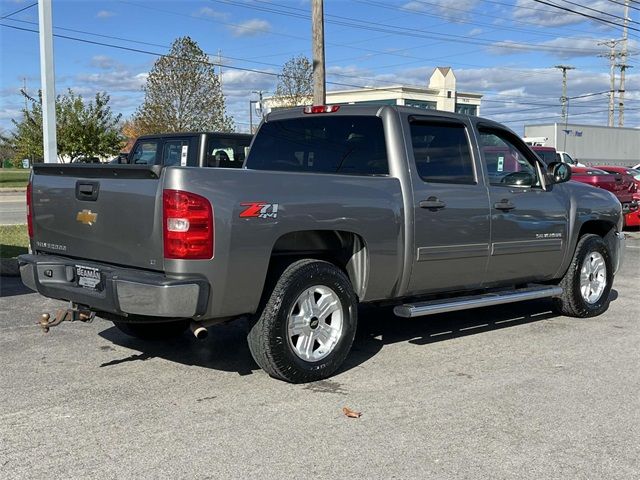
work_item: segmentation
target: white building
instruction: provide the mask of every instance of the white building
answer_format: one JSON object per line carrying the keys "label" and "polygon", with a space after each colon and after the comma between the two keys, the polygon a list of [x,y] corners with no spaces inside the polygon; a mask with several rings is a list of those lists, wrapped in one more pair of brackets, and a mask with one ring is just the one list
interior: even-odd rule
{"label": "white building", "polygon": [[575,159],[588,165],[604,164],[625,166],[637,164],[640,160],[640,129],[589,125],[552,123],[539,125],[525,125],[524,134],[525,138],[536,137],[544,139],[543,146],[551,146],[560,151],[566,151]]}
{"label": "white building", "polygon": [[[331,91],[326,93],[327,104],[363,104],[400,105],[462,113],[473,115],[479,115],[482,95],[477,93],[458,92],[456,88],[456,77],[451,67],[438,67],[432,72],[427,88],[411,87],[400,85],[394,85],[382,87],[370,87],[358,89]],[[269,109],[278,108],[277,100],[271,97],[265,99],[265,107]],[[309,97],[304,104],[311,104],[313,100]]]}

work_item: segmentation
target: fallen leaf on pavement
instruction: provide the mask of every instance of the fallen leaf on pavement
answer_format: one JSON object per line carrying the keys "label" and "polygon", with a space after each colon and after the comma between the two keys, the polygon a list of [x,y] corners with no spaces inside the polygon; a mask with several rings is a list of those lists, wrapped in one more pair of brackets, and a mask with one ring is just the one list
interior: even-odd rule
{"label": "fallen leaf on pavement", "polygon": [[362,413],[360,412],[354,411],[347,407],[343,407],[342,410],[345,416],[349,417],[350,418],[357,418],[361,417]]}

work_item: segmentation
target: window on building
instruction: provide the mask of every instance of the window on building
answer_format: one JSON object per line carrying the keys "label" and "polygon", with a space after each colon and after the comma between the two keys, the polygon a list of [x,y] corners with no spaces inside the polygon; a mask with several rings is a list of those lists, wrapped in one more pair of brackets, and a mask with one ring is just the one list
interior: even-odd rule
{"label": "window on building", "polygon": [[330,118],[326,116],[309,116],[268,122],[263,125],[257,135],[246,163],[248,169],[367,175],[388,174],[388,165],[382,120],[378,117],[364,116],[334,116]]}
{"label": "window on building", "polygon": [[477,105],[461,104],[456,104],[456,112],[459,113],[468,115],[477,116],[477,112],[478,108]]}
{"label": "window on building", "polygon": [[417,121],[411,123],[412,146],[416,167],[419,175],[426,182],[437,183],[476,184],[474,169],[465,126],[457,123],[437,123]]}
{"label": "window on building", "polygon": [[405,102],[405,106],[413,107],[431,110],[436,110],[437,108],[437,102],[433,101],[416,100],[412,99],[406,99]]}

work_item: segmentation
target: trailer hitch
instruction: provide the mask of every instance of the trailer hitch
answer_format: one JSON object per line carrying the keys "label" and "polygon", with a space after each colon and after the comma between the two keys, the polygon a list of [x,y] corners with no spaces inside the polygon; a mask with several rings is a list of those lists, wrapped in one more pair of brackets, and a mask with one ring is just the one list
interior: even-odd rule
{"label": "trailer hitch", "polygon": [[75,322],[73,321],[89,322],[93,321],[96,312],[86,309],[79,308],[75,306],[67,309],[59,309],[56,313],[55,317],[52,321],[49,313],[43,313],[38,324],[42,329],[44,333],[49,332],[50,328],[60,325],[63,321]]}

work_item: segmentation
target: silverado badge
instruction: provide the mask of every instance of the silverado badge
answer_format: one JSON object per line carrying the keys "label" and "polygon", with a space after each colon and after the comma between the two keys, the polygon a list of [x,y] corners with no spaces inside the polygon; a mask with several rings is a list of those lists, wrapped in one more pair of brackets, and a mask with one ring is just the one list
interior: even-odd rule
{"label": "silverado badge", "polygon": [[86,225],[92,226],[95,221],[96,221],[98,214],[96,213],[92,213],[91,210],[89,210],[85,209],[77,213],[76,220]]}

